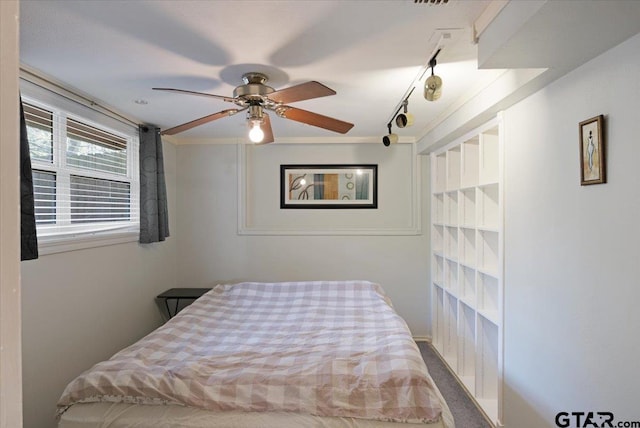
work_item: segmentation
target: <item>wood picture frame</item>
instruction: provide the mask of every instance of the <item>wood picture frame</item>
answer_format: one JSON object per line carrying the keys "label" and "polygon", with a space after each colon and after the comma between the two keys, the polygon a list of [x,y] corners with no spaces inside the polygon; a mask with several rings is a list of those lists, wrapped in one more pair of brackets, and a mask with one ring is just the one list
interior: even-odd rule
{"label": "wood picture frame", "polygon": [[580,138],[579,142],[580,154],[580,165],[581,185],[586,185],[606,183],[606,169],[605,146],[603,127],[604,122],[603,115],[598,115],[579,123],[579,130]]}
{"label": "wood picture frame", "polygon": [[323,164],[321,165],[280,165],[280,209],[377,209],[377,165],[371,164]]}

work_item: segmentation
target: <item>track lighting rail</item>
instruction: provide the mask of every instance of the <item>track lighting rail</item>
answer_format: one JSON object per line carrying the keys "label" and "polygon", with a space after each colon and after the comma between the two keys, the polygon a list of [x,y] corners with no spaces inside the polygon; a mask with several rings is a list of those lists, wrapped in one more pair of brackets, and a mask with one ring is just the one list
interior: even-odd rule
{"label": "track lighting rail", "polygon": [[[429,68],[432,70],[432,79],[434,72],[434,68],[436,64],[436,58],[443,48],[439,47],[438,48],[414,79],[403,96],[395,111],[391,116],[387,124],[389,134],[383,137],[383,144],[387,146],[398,141],[398,137],[397,134],[392,133],[392,124],[395,120],[398,127],[403,128],[408,125],[409,125],[408,120],[409,115],[407,111],[408,101],[409,98],[412,94],[416,87],[416,83],[422,79]],[[400,124],[397,119],[401,109],[404,109],[404,117]],[[435,100],[440,95],[438,94],[436,98],[431,97],[426,99],[431,101]]]}

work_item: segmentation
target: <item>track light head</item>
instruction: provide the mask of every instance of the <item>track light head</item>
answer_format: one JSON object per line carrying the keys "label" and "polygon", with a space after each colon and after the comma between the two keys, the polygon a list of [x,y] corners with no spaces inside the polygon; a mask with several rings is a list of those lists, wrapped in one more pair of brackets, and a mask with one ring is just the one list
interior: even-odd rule
{"label": "track light head", "polygon": [[393,133],[392,132],[392,125],[390,121],[387,125],[388,130],[389,134],[384,136],[382,140],[383,141],[383,145],[388,147],[390,144],[394,144],[398,142],[398,135]]}
{"label": "track light head", "polygon": [[408,97],[401,103],[401,108],[403,108],[404,113],[399,113],[400,107],[396,113],[395,122],[398,128],[405,128],[406,126],[410,126],[414,123],[414,118],[412,114],[408,112]]}
{"label": "track light head", "polygon": [[424,98],[429,101],[434,101],[438,100],[441,96],[442,92],[442,79],[438,76],[433,74],[428,78],[426,79],[424,89]]}
{"label": "track light head", "polygon": [[388,147],[388,146],[392,144],[396,144],[398,141],[398,135],[393,133],[391,133],[389,134],[384,136],[383,139],[383,145]]}
{"label": "track light head", "polygon": [[404,112],[406,113],[401,113],[396,116],[395,121],[398,128],[405,128],[405,127],[413,125],[414,121],[414,117],[412,113]]}
{"label": "track light head", "polygon": [[429,62],[429,66],[431,69],[431,76],[426,79],[424,87],[424,98],[429,101],[435,101],[439,99],[442,93],[442,79],[438,76],[434,74],[434,70],[437,63],[436,59],[439,53],[440,53],[440,49],[438,49]]}

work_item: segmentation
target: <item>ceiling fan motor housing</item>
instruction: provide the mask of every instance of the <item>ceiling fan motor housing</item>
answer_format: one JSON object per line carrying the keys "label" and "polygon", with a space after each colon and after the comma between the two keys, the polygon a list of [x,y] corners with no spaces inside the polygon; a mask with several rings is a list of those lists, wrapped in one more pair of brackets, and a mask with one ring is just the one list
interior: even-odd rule
{"label": "ceiling fan motor housing", "polygon": [[267,76],[261,73],[254,73],[247,73],[243,75],[243,80],[246,84],[236,87],[234,90],[234,98],[244,98],[245,100],[262,99],[275,90],[271,87],[264,84],[268,80]]}

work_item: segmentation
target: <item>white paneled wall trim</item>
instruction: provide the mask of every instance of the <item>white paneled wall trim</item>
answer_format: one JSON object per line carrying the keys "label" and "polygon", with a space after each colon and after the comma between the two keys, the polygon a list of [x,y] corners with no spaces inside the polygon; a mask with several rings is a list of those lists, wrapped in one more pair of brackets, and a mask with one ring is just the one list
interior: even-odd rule
{"label": "white paneled wall trim", "polygon": [[[237,144],[238,171],[238,235],[245,235],[371,235],[421,235],[420,163],[415,144],[411,143],[385,148],[381,144],[369,145],[375,150],[369,150],[366,160],[350,152],[342,158],[345,149],[331,144],[303,145],[307,155],[305,159],[314,159],[306,162],[289,162],[272,155],[246,144]],[[342,164],[357,163],[378,164],[378,209],[324,210],[279,210],[279,174],[275,174],[280,164],[296,163],[316,164],[325,163]],[[267,147],[273,152],[277,150],[300,150],[300,145],[279,145]],[[269,173],[256,179],[256,166],[258,162],[270,168]],[[287,223],[286,217],[292,218],[291,211],[297,211],[296,223]],[[330,216],[340,219],[336,221],[319,221]],[[398,211],[407,216],[405,220],[396,218]],[[268,194],[268,200],[263,199],[257,200],[255,196]],[[312,156],[310,149],[316,151],[320,156]],[[318,158],[331,160],[318,162]],[[270,215],[262,215],[267,210]],[[263,218],[258,221],[258,213]],[[354,148],[357,153],[363,152]],[[393,197],[396,203],[390,202]]]}

